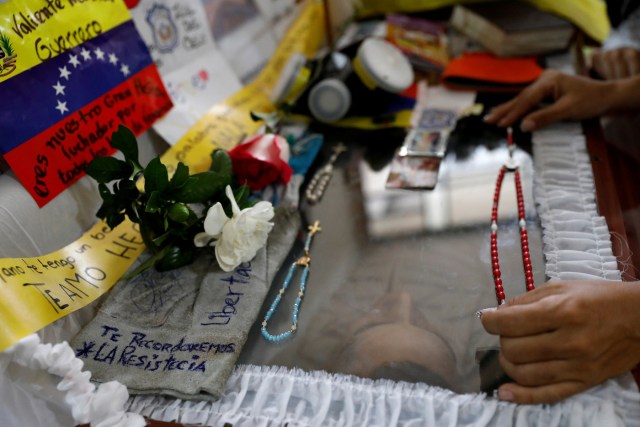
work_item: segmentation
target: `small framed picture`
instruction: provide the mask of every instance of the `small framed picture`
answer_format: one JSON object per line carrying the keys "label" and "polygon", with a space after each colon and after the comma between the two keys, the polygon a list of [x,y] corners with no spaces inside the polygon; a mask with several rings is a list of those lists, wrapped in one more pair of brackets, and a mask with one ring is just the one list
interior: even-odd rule
{"label": "small framed picture", "polygon": [[436,186],[441,159],[437,157],[418,157],[402,155],[398,151],[392,160],[386,183],[386,188],[391,189],[430,190]]}
{"label": "small framed picture", "polygon": [[449,134],[449,130],[427,130],[419,129],[412,129],[408,134],[401,149],[400,155],[420,157],[434,157],[443,158],[446,152],[447,142]]}
{"label": "small framed picture", "polygon": [[456,111],[443,109],[429,108],[425,108],[420,114],[416,128],[428,130],[446,129],[450,129],[455,127],[457,116]]}

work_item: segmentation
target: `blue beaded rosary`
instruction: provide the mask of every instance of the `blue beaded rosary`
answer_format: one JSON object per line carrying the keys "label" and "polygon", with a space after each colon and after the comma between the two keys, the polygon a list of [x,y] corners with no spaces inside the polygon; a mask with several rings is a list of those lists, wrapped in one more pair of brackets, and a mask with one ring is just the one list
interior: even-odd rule
{"label": "blue beaded rosary", "polygon": [[[304,255],[294,262],[290,267],[282,287],[273,301],[262,323],[261,333],[266,340],[272,342],[278,342],[288,338],[298,329],[298,315],[300,306],[304,293],[309,272],[310,264],[311,259],[309,253],[311,242],[315,234],[321,231],[318,220],[313,224],[308,227],[309,233],[306,240],[304,248]],[[290,329],[277,335],[270,334],[267,330],[267,322],[271,319],[291,281],[294,273],[298,266],[303,267],[299,284],[299,291],[292,310],[292,323]]]}

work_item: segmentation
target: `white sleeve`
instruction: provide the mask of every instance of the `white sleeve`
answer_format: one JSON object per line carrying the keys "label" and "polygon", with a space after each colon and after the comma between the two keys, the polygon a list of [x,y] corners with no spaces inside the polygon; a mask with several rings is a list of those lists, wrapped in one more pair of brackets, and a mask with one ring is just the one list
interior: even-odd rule
{"label": "white sleeve", "polygon": [[640,7],[633,12],[616,28],[612,28],[607,38],[603,44],[603,50],[611,50],[626,47],[632,47],[640,50]]}

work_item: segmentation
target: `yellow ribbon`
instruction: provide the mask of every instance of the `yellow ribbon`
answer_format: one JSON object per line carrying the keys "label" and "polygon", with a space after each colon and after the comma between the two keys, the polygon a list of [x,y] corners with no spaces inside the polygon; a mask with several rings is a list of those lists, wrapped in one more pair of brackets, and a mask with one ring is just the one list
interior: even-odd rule
{"label": "yellow ribbon", "polygon": [[0,351],[15,343],[21,338],[36,331],[60,318],[89,304],[112,287],[144,250],[144,245],[135,225],[127,220],[112,230],[103,222],[98,223],[76,241],[57,251],[43,256],[28,258],[0,258]]}

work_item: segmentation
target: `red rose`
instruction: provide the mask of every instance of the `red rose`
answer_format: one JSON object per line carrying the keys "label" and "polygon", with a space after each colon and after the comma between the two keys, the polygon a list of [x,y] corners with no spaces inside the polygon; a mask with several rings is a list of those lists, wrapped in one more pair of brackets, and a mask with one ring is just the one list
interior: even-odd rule
{"label": "red rose", "polygon": [[288,163],[289,155],[289,148],[285,139],[275,134],[261,134],[238,145],[229,152],[233,166],[233,172],[240,184],[247,184],[252,191],[259,191],[269,185],[277,182],[288,183],[292,174],[292,170]]}
{"label": "red rose", "polygon": [[141,0],[125,0],[125,4],[127,5],[128,9],[132,9],[136,7],[140,1]]}

